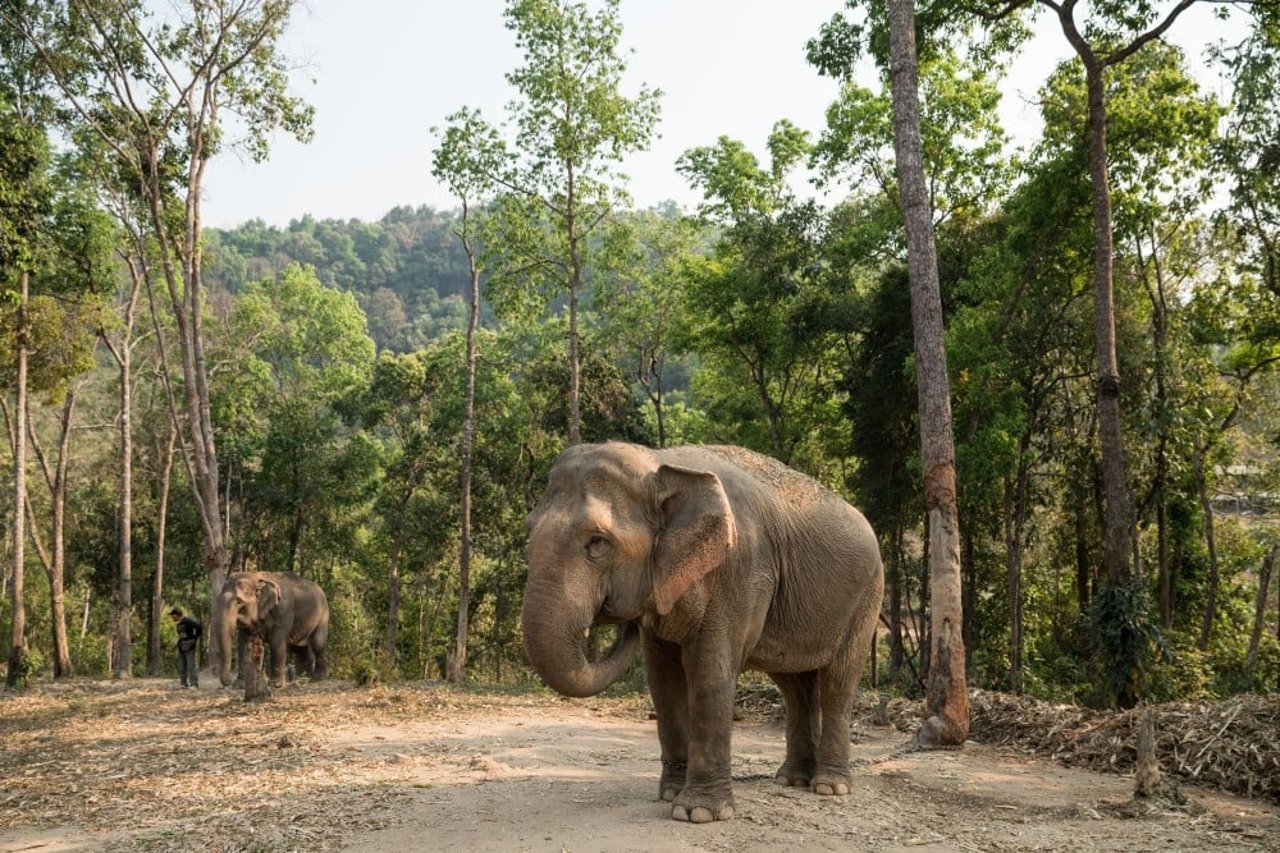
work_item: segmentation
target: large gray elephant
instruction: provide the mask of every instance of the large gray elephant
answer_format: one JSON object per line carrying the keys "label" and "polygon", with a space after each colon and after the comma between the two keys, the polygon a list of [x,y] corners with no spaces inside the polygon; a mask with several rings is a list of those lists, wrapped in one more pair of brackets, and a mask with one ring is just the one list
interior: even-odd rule
{"label": "large gray elephant", "polygon": [[[655,708],[662,760],[659,796],[672,804],[672,818],[696,822],[727,819],[735,813],[730,774],[730,743],[737,675],[746,668],[764,671],[776,682],[786,703],[786,757],[775,778],[781,785],[808,786],[818,794],[847,794],[850,788],[849,714],[882,602],[884,576],[876,537],[862,514],[820,484],[772,459],[738,447],[691,446],[660,450],[619,443],[572,446],[555,461],[543,499],[527,518],[529,565],[522,615],[525,649],[536,672],[554,689],[571,697],[597,694],[627,669],[637,643],[643,646],[649,688]],[[588,660],[584,639],[591,626],[618,624],[618,640],[597,661]]]}
{"label": "large gray elephant", "polygon": [[238,659],[244,666],[246,639],[256,636],[265,640],[269,653],[269,672],[272,685],[281,686],[285,681],[289,652],[303,664],[297,670],[314,678],[325,678],[328,674],[327,641],[329,621],[329,606],[323,589],[314,582],[292,573],[254,572],[240,572],[230,575],[220,592],[213,614],[214,638],[221,652],[220,680],[224,687],[232,683],[230,650],[233,631],[238,637]]}

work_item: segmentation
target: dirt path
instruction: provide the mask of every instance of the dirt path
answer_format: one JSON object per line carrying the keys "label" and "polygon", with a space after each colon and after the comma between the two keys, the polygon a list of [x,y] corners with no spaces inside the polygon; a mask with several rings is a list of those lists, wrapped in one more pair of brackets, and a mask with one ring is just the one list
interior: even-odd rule
{"label": "dirt path", "polygon": [[657,800],[657,743],[645,700],[566,701],[550,697],[461,694],[428,685],[360,692],[340,683],[287,689],[266,706],[246,707],[230,690],[179,691],[155,681],[125,685],[78,684],[0,700],[0,851],[105,849],[574,851],[937,850],[1280,850],[1280,808],[1190,789],[1197,813],[1143,813],[1127,805],[1132,784],[1129,778],[1078,771],[973,744],[961,752],[900,753],[907,737],[891,729],[856,727],[854,786],[847,797],[826,798],[774,785],[771,778],[783,755],[783,731],[772,722],[741,722],[734,731],[735,820],[699,827],[669,820],[669,805]]}

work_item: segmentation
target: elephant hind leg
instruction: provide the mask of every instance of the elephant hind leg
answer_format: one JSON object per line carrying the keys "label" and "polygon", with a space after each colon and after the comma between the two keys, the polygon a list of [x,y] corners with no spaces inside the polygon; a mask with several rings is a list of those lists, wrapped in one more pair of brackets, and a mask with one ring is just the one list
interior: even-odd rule
{"label": "elephant hind leg", "polygon": [[850,736],[849,721],[858,684],[861,677],[875,625],[875,618],[867,618],[852,633],[850,641],[829,666],[818,671],[818,686],[821,705],[822,728],[818,746],[818,767],[812,782],[812,790],[819,795],[845,795],[851,790],[852,778],[849,763]]}
{"label": "elephant hind leg", "polygon": [[785,786],[810,787],[817,769],[818,737],[821,730],[821,713],[818,698],[818,679],[815,671],[800,673],[769,673],[771,679],[777,684],[784,700],[786,715],[786,759],[774,778],[777,783]]}
{"label": "elephant hind leg", "polygon": [[313,680],[326,679],[329,675],[329,663],[327,651],[327,640],[328,626],[327,621],[316,628],[309,638],[307,644],[310,651],[312,665],[311,676]]}

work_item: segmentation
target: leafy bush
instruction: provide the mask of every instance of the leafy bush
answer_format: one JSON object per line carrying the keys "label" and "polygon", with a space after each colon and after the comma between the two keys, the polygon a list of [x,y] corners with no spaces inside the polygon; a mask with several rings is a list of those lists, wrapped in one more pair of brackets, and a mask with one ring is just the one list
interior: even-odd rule
{"label": "leafy bush", "polygon": [[1171,631],[1165,634],[1153,662],[1147,697],[1152,702],[1181,701],[1191,701],[1216,698],[1214,666],[1209,656],[1198,649],[1195,635],[1189,632]]}
{"label": "leafy bush", "polygon": [[1096,683],[1104,693],[1092,697],[1092,703],[1131,709],[1144,694],[1151,675],[1150,670],[1152,654],[1160,639],[1159,627],[1150,617],[1149,601],[1144,588],[1139,584],[1116,584],[1105,581],[1092,600],[1086,621],[1086,628],[1095,645],[1097,653],[1094,658],[1095,665],[1101,667]]}

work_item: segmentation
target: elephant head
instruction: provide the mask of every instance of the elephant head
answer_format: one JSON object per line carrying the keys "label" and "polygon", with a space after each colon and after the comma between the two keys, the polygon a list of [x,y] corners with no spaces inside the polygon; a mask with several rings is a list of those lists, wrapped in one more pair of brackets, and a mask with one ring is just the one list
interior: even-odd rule
{"label": "elephant head", "polygon": [[[656,452],[630,444],[578,445],[562,453],[550,472],[546,494],[527,518],[529,565],[522,615],[525,650],[535,670],[554,689],[568,696],[592,696],[611,684],[629,665],[638,637],[638,624],[643,617],[668,615],[694,583],[721,564],[737,539],[734,516],[719,478],[714,473],[663,463]],[[584,639],[592,625],[619,624],[618,640],[599,661],[588,660]]]}
{"label": "elephant head", "polygon": [[231,662],[232,636],[237,629],[250,634],[262,635],[281,598],[281,590],[276,582],[257,573],[249,572],[233,574],[225,583],[220,593],[214,616],[215,635],[221,651],[220,680],[224,687],[232,683]]}

